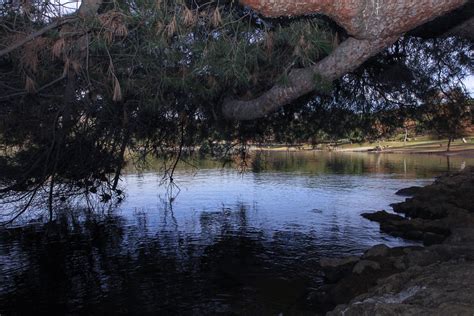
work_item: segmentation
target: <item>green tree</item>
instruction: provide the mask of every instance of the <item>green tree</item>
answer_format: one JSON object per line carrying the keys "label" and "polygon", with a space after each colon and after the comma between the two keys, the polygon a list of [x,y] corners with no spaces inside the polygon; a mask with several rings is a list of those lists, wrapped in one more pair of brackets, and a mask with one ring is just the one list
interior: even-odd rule
{"label": "green tree", "polygon": [[426,108],[422,110],[424,124],[428,130],[434,131],[438,136],[448,138],[447,151],[449,152],[451,148],[451,143],[456,139],[467,135],[467,129],[472,123],[472,99],[470,99],[468,95],[461,90],[456,88],[446,92],[435,91],[426,101],[425,106]]}

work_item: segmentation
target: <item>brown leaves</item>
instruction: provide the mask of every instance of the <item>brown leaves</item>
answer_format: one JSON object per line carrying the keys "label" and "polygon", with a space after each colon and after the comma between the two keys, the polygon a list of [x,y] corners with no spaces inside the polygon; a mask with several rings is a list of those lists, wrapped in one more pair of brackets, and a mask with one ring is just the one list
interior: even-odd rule
{"label": "brown leaves", "polygon": [[113,64],[112,60],[110,60],[108,72],[112,79],[113,83],[113,91],[112,100],[115,102],[121,102],[123,99],[123,95],[121,86],[119,81],[115,73],[114,65]]}
{"label": "brown leaves", "polygon": [[115,77],[114,76],[113,94],[113,98],[112,98],[114,102],[118,102],[122,101],[123,97],[122,94],[122,90],[119,82],[117,78]]}
{"label": "brown leaves", "polygon": [[267,56],[271,56],[273,51],[274,43],[274,33],[272,32],[268,32],[265,34],[264,45],[265,51],[267,55]]}
{"label": "brown leaves", "polygon": [[183,24],[187,27],[194,27],[197,21],[197,15],[191,10],[185,6],[182,12],[182,14]]}
{"label": "brown leaves", "polygon": [[38,69],[38,66],[40,62],[40,55],[44,53],[50,45],[51,41],[46,38],[40,37],[36,39],[25,44],[20,60],[21,66],[26,70],[32,73],[37,73]]}
{"label": "brown leaves", "polygon": [[115,10],[111,10],[103,14],[99,17],[99,20],[104,29],[103,35],[105,39],[108,43],[112,42],[114,37],[126,37],[128,34],[128,30],[126,22],[126,16],[119,11]]}
{"label": "brown leaves", "polygon": [[60,58],[65,51],[66,41],[63,37],[59,39],[53,44],[53,45],[51,49],[52,55],[57,58]]}
{"label": "brown leaves", "polygon": [[25,90],[29,93],[35,93],[36,91],[36,83],[30,76],[26,76],[25,86]]}
{"label": "brown leaves", "polygon": [[165,27],[165,31],[166,35],[170,38],[177,32],[178,28],[176,16],[173,16],[173,17],[170,23]]}
{"label": "brown leaves", "polygon": [[211,24],[213,27],[217,27],[221,25],[222,25],[222,17],[220,11],[218,7],[216,7],[213,12],[211,18]]}

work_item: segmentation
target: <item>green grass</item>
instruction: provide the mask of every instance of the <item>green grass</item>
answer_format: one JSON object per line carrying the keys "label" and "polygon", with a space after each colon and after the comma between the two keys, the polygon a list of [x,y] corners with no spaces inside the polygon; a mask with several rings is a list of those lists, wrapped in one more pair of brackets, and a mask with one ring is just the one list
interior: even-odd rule
{"label": "green grass", "polygon": [[[440,139],[434,140],[428,136],[422,136],[404,143],[403,141],[385,141],[369,143],[369,142],[358,144],[349,144],[337,147],[340,149],[345,149],[347,150],[352,149],[357,150],[358,148],[363,149],[369,147],[381,146],[385,149],[389,151],[412,152],[442,152],[447,150],[448,139]],[[474,150],[474,136],[464,138],[468,143],[463,143],[461,139],[457,139],[451,143],[451,151],[455,151]]]}

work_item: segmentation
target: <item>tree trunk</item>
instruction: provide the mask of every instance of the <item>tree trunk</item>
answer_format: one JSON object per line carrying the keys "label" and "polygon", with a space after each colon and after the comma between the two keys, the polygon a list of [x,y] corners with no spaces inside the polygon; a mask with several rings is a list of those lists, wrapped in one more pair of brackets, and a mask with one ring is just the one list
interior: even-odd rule
{"label": "tree trunk", "polygon": [[241,0],[240,2],[267,16],[286,16],[319,13],[327,15],[344,28],[352,37],[345,41],[328,56],[312,67],[292,70],[289,75],[289,83],[285,85],[277,84],[262,95],[252,100],[225,100],[222,109],[225,118],[233,120],[251,120],[260,118],[294,101],[300,97],[313,91],[319,92],[323,90],[320,84],[321,80],[331,82],[354,70],[370,58],[392,44],[406,32],[437,17],[447,13],[466,4],[468,0],[347,0]]}
{"label": "tree trunk", "polygon": [[450,152],[451,144],[453,139],[451,137],[448,139],[447,152]]}

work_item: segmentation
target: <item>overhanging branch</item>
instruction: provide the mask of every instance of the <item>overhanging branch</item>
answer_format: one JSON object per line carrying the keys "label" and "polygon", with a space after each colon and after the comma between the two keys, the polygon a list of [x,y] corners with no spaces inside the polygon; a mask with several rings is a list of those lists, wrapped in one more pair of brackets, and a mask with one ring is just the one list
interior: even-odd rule
{"label": "overhanging branch", "polygon": [[275,17],[319,13],[330,17],[347,31],[352,37],[345,41],[328,56],[312,67],[292,70],[288,77],[289,84],[284,85],[278,84],[256,99],[246,101],[238,100],[226,100],[223,105],[222,110],[224,117],[231,120],[251,120],[260,118],[312,91],[321,92],[321,86],[316,78],[331,82],[362,65],[368,59],[395,42],[401,35],[425,23],[465,5],[469,0],[415,0],[395,1],[373,0],[355,0],[351,1],[339,0],[294,0],[239,0],[244,4],[265,15]]}
{"label": "overhanging branch", "polygon": [[83,0],[77,14],[58,19],[38,30],[30,34],[23,39],[1,50],[0,51],[0,57],[1,57],[19,48],[29,42],[41,36],[47,32],[65,24],[70,23],[76,21],[80,18],[86,18],[95,15],[102,4],[103,0]]}
{"label": "overhanging branch", "polygon": [[258,98],[249,101],[235,100],[225,100],[222,111],[226,119],[233,120],[251,120],[260,118],[275,111],[281,107],[312,91],[323,92],[325,88],[325,82],[331,82],[356,69],[371,57],[375,55],[388,46],[394,43],[398,38],[399,36],[376,40],[359,40],[354,38],[350,38],[339,45],[332,53],[312,67],[292,70],[289,75],[287,84],[277,84]]}
{"label": "overhanging branch", "polygon": [[36,31],[30,34],[23,39],[5,48],[0,51],[0,57],[1,57],[15,50],[29,42],[41,36],[47,32],[60,26],[73,21],[77,20],[77,17],[69,17],[67,18],[61,19],[55,20],[55,21]]}

